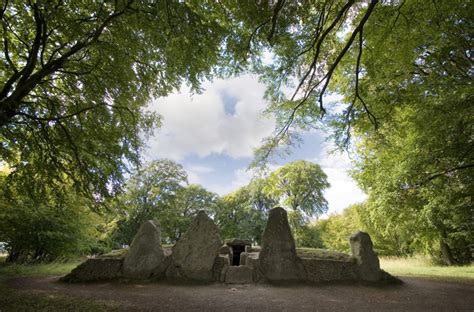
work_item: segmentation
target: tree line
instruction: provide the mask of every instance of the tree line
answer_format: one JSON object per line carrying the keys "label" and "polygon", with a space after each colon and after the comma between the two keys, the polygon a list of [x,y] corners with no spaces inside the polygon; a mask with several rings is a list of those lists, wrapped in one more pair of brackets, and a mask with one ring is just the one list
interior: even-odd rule
{"label": "tree line", "polygon": [[251,240],[258,245],[265,226],[269,210],[278,205],[282,205],[289,210],[289,218],[298,242],[308,222],[327,211],[327,203],[323,195],[324,189],[328,187],[327,176],[317,164],[301,160],[290,163],[270,173],[268,177],[253,179],[249,184],[221,197],[197,184],[189,184],[187,174],[181,165],[169,160],[157,160],[149,163],[141,169],[133,173],[126,183],[123,193],[107,202],[107,210],[99,213],[90,210],[87,198],[78,196],[70,184],[62,194],[68,194],[58,199],[53,191],[45,192],[40,200],[33,198],[21,188],[6,184],[6,174],[1,175],[0,188],[2,195],[0,202],[0,240],[7,243],[8,260],[12,262],[37,261],[49,261],[68,256],[105,253],[113,249],[119,249],[129,245],[141,224],[148,220],[158,220],[164,244],[174,244],[187,229],[198,211],[203,210],[213,219],[220,229],[223,238],[237,238]]}

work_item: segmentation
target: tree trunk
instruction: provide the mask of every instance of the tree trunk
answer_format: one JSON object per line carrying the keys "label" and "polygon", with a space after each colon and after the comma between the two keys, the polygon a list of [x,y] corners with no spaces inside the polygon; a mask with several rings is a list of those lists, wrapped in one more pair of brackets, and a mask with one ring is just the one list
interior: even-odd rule
{"label": "tree trunk", "polygon": [[450,248],[446,242],[445,243],[444,239],[443,237],[440,241],[440,245],[441,255],[443,263],[450,266],[451,265],[455,264],[455,261],[452,255],[451,249]]}

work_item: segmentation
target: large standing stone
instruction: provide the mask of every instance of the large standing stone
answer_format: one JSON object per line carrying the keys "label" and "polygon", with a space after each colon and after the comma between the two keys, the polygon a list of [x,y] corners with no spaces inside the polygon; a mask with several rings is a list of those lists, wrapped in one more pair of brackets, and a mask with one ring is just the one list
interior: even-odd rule
{"label": "large standing stone", "polygon": [[[131,244],[130,250],[125,257],[123,265],[123,274],[125,278],[140,279],[148,279],[153,275],[157,275],[160,273],[155,270],[161,266],[165,259],[165,255],[161,243],[160,226],[153,221],[149,220],[141,225]],[[164,271],[165,267],[161,270]]]}
{"label": "large standing stone", "polygon": [[359,231],[351,235],[350,240],[351,247],[352,251],[352,256],[356,259],[358,266],[357,270],[360,279],[368,281],[379,281],[382,276],[382,272],[380,269],[379,259],[373,250],[373,245],[369,234],[364,232]]}
{"label": "large standing stone", "polygon": [[300,280],[305,278],[304,267],[300,258],[297,258],[294,240],[288,222],[287,213],[281,206],[270,210],[269,216],[262,238],[262,242],[259,257],[259,267],[264,276],[270,281]]}
{"label": "large standing stone", "polygon": [[199,211],[186,233],[181,237],[172,249],[172,262],[167,272],[167,276],[172,277],[181,277],[198,280],[207,281],[212,280],[212,271],[215,259],[219,252],[221,245],[219,230],[212,220],[208,217],[204,211]]}

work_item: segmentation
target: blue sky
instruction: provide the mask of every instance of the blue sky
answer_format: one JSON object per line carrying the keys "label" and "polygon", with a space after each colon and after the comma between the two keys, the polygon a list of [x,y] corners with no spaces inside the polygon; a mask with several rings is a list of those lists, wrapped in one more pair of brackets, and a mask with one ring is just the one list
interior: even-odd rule
{"label": "blue sky", "polygon": [[[182,164],[188,173],[190,182],[200,184],[211,191],[224,195],[248,183],[253,175],[246,169],[253,158],[253,150],[260,145],[262,139],[272,133],[276,124],[272,117],[261,115],[267,104],[263,98],[265,87],[256,77],[245,75],[240,77],[203,83],[203,93],[192,95],[187,87],[166,97],[157,99],[148,107],[162,116],[162,125],[148,141],[148,148],[144,156],[146,160],[165,158],[174,160]],[[346,154],[328,154],[333,149],[331,143],[325,140],[326,134],[320,131],[312,131],[303,134],[302,144],[292,150],[292,154],[287,157],[279,159],[270,166],[274,168],[297,159],[304,159],[318,163],[326,173],[331,186],[324,194],[329,203],[329,213],[340,211],[350,204],[362,201],[366,197],[347,174],[350,167],[350,160]]]}

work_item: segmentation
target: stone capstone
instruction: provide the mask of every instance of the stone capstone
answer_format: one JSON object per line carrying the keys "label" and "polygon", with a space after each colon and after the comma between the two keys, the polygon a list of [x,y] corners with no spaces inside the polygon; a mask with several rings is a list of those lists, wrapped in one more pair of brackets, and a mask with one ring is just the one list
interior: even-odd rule
{"label": "stone capstone", "polygon": [[136,279],[147,279],[153,276],[156,277],[164,273],[165,267],[164,266],[165,255],[161,243],[161,236],[159,226],[156,221],[149,220],[143,223],[140,227],[132,242],[129,251],[125,257],[123,265],[123,275],[125,278]]}
{"label": "stone capstone", "polygon": [[350,240],[352,255],[356,260],[357,264],[357,271],[359,279],[367,281],[379,281],[382,277],[382,271],[381,271],[378,257],[373,250],[373,244],[370,237],[368,233],[359,231],[351,235]]}
{"label": "stone capstone", "polygon": [[221,245],[219,230],[212,220],[208,217],[204,211],[199,211],[186,233],[179,239],[172,249],[171,258],[171,262],[166,273],[167,277],[174,277],[191,279],[205,281],[211,281],[213,276],[213,268],[215,259],[219,252]]}
{"label": "stone capstone", "polygon": [[84,262],[79,265],[68,274],[61,279],[61,281],[70,282],[87,282],[109,280],[121,277],[121,273],[123,258],[92,258]]}
{"label": "stone capstone", "polygon": [[269,216],[262,238],[262,242],[259,257],[259,267],[263,275],[270,281],[277,281],[300,280],[305,279],[305,272],[301,259],[297,257],[296,252],[295,243],[289,225],[286,211],[280,207],[270,210]]}

